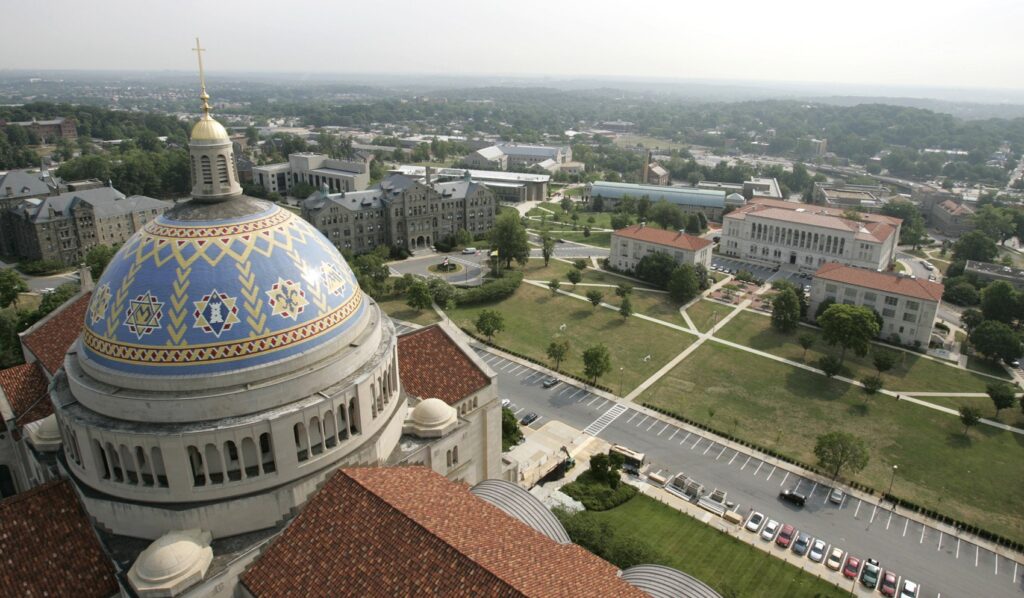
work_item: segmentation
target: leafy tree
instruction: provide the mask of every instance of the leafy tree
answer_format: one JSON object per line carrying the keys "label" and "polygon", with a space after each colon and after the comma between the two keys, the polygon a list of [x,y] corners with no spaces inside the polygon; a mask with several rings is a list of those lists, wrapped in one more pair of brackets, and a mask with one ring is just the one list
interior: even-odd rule
{"label": "leafy tree", "polygon": [[475,323],[476,330],[487,337],[490,342],[494,334],[497,334],[505,329],[505,324],[503,316],[499,311],[486,309],[480,312]]}
{"label": "leafy tree", "polygon": [[773,327],[783,333],[788,334],[796,330],[799,325],[800,313],[800,304],[796,295],[792,289],[785,289],[776,295],[772,303],[772,307],[771,322]]}
{"label": "leafy tree", "polygon": [[573,286],[574,290],[576,286],[582,279],[581,271],[576,269],[572,269],[567,273],[567,277],[569,281]]}
{"label": "leafy tree", "polygon": [[984,316],[980,310],[972,308],[963,311],[961,315],[961,323],[968,333],[969,333],[985,320]]}
{"label": "leafy tree", "polygon": [[571,212],[573,208],[573,202],[569,195],[565,195],[559,204],[564,212]]}
{"label": "leafy tree", "polygon": [[635,268],[635,275],[642,280],[663,289],[667,287],[669,281],[677,265],[673,258],[669,254],[657,251],[643,256],[638,262]]}
{"label": "leafy tree", "polygon": [[685,219],[685,229],[687,233],[695,235],[699,234],[701,231],[700,221],[695,214],[688,214]]}
{"label": "leafy tree", "polygon": [[610,354],[606,346],[602,344],[598,344],[588,348],[583,352],[582,356],[584,367],[584,373],[595,385],[599,377],[609,372],[611,368]]}
{"label": "leafy tree", "polygon": [[90,273],[94,280],[98,280],[101,275],[110,261],[116,253],[116,247],[101,244],[93,247],[85,254],[85,263],[90,269]]}
{"label": "leafy tree", "polygon": [[864,390],[867,395],[873,395],[883,388],[883,382],[880,376],[867,376],[861,379]]}
{"label": "leafy tree", "polygon": [[628,318],[633,312],[633,310],[629,296],[625,296],[622,300],[619,310],[619,314],[623,317],[624,320]]}
{"label": "leafy tree", "polygon": [[667,289],[672,299],[680,303],[684,303],[688,302],[698,295],[700,291],[700,284],[694,267],[688,264],[683,264],[675,269],[672,273],[668,282]]}
{"label": "leafy tree", "polygon": [[822,316],[823,313],[828,310],[828,308],[836,304],[835,300],[831,298],[827,298],[821,302],[816,310],[815,317],[815,321]]}
{"label": "leafy tree", "polygon": [[591,236],[591,228],[588,224],[583,227],[583,235],[585,238]]}
{"label": "leafy tree", "polygon": [[1007,325],[1001,322],[990,320],[985,320],[972,331],[969,338],[975,350],[992,360],[1001,359],[1008,362],[1018,358],[1022,355],[1021,341],[1015,332]]}
{"label": "leafy tree", "polygon": [[965,405],[960,408],[959,413],[961,423],[965,426],[963,434],[967,436],[969,428],[975,426],[980,422],[981,416],[980,410],[975,407],[969,405]]}
{"label": "leafy tree", "polygon": [[633,290],[633,285],[629,283],[621,283],[616,286],[615,294],[619,297],[625,297],[631,294]]}
{"label": "leafy tree", "polygon": [[842,361],[837,357],[830,355],[825,355],[818,362],[819,367],[829,379],[839,374],[842,368]]}
{"label": "leafy tree", "polygon": [[946,285],[943,294],[943,300],[957,305],[964,306],[976,305],[979,301],[979,294],[976,288],[970,282],[962,280],[951,281]]}
{"label": "leafy tree", "polygon": [[594,289],[587,292],[586,295],[587,298],[592,304],[595,309],[599,306],[602,300],[604,295],[599,290]]}
{"label": "leafy tree", "polygon": [[631,221],[627,214],[620,213],[616,213],[611,216],[610,221],[610,225],[613,230],[619,230],[627,227],[630,225]]}
{"label": "leafy tree", "polygon": [[699,228],[700,231],[706,230],[708,227],[708,221],[706,216],[703,211],[697,211],[696,215]]}
{"label": "leafy tree", "polygon": [[552,278],[548,283],[548,288],[552,291],[552,295],[556,295],[560,287],[560,280],[557,278]]}
{"label": "leafy tree", "polygon": [[546,350],[547,357],[554,362],[556,371],[560,371],[560,364],[568,355],[570,344],[567,339],[552,340]]}
{"label": "leafy tree", "polygon": [[587,260],[582,258],[573,260],[573,265],[576,270],[582,271],[587,268]]}
{"label": "leafy tree", "polygon": [[803,349],[803,354],[802,359],[806,361],[806,354],[809,349],[814,346],[815,340],[815,335],[808,333],[803,333],[798,336],[798,341],[800,345]]}
{"label": "leafy tree", "polygon": [[1018,306],[1017,294],[1011,285],[1004,281],[995,281],[988,285],[981,293],[981,310],[985,319],[999,321],[1010,325],[1015,317]]}
{"label": "leafy tree", "polygon": [[919,246],[927,237],[921,212],[916,205],[909,201],[901,200],[894,200],[884,205],[880,213],[902,219],[902,223],[899,244]]}
{"label": "leafy tree", "polygon": [[1012,407],[1016,401],[1016,388],[1010,384],[999,382],[991,383],[986,386],[986,392],[992,401],[996,411],[996,419],[999,415],[999,412],[1003,409]]}
{"label": "leafy tree", "polygon": [[657,202],[650,210],[650,218],[656,223],[664,229],[670,229],[677,230],[683,228],[686,224],[686,215],[680,207],[670,203],[666,200],[662,199]]}
{"label": "leafy tree", "polygon": [[994,240],[983,232],[979,230],[972,230],[960,236],[960,237],[953,246],[953,261],[971,260],[991,262],[998,254],[998,248]]}
{"label": "leafy tree", "polygon": [[509,408],[503,406],[502,411],[502,451],[507,451],[518,443],[523,437],[522,431],[515,415]]}
{"label": "leafy tree", "polygon": [[506,268],[510,267],[513,259],[521,265],[525,265],[529,258],[530,249],[527,232],[516,212],[512,211],[505,211],[498,216],[490,233],[490,240],[498,252],[499,260],[504,260]]}
{"label": "leafy tree", "polygon": [[1013,236],[1016,231],[1016,226],[1013,218],[1010,212],[1006,209],[990,205],[986,205],[977,209],[973,218],[975,229],[980,231],[990,238],[1002,243],[1007,239]]}
{"label": "leafy tree", "polygon": [[896,357],[894,353],[890,351],[877,348],[873,352],[873,364],[880,377],[885,372],[890,370],[896,365]]}
{"label": "leafy tree", "polygon": [[546,233],[542,237],[542,247],[541,251],[545,267],[549,265],[550,260],[554,253],[555,243],[553,239]]}
{"label": "leafy tree", "polygon": [[846,351],[851,349],[858,355],[863,356],[867,354],[872,339],[878,336],[879,325],[872,310],[866,307],[841,304],[836,304],[829,307],[817,320],[822,329],[825,342],[831,345],[837,344],[841,347],[840,362],[844,360]]}
{"label": "leafy tree", "polygon": [[408,286],[406,291],[407,305],[418,312],[431,307],[433,300],[429,289],[426,283],[418,280]]}
{"label": "leafy tree", "polygon": [[867,446],[863,440],[847,432],[836,431],[817,436],[814,452],[820,466],[831,472],[832,479],[837,478],[841,470],[845,468],[852,473],[857,473],[866,467],[869,457]]}
{"label": "leafy tree", "polygon": [[5,307],[16,301],[19,293],[28,291],[29,287],[25,282],[21,275],[12,268],[0,269],[0,307]]}

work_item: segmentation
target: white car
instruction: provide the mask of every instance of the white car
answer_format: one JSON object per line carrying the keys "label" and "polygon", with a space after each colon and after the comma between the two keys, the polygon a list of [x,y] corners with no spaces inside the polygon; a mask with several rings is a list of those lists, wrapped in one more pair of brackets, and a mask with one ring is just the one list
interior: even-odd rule
{"label": "white car", "polygon": [[474,247],[467,247],[462,250],[462,254],[467,255],[475,254],[478,250]]}
{"label": "white car", "polygon": [[833,488],[829,495],[829,501],[834,504],[841,504],[844,498],[844,494],[841,490],[837,488]]}
{"label": "white car", "polygon": [[822,539],[815,539],[812,543],[808,553],[808,558],[815,562],[822,562],[825,556],[827,545]]}
{"label": "white car", "polygon": [[760,533],[761,538],[766,541],[773,541],[779,530],[780,525],[779,522],[773,519],[769,519]]}
{"label": "white car", "polygon": [[501,408],[505,408],[509,406],[511,402],[510,399],[505,398],[507,399],[502,399],[501,404]]}
{"label": "white car", "polygon": [[748,519],[745,525],[745,527],[748,531],[756,533],[760,528],[764,520],[764,515],[758,512],[753,512]]}
{"label": "white car", "polygon": [[904,580],[899,596],[899,598],[917,598],[919,594],[920,588],[919,584],[909,580]]}

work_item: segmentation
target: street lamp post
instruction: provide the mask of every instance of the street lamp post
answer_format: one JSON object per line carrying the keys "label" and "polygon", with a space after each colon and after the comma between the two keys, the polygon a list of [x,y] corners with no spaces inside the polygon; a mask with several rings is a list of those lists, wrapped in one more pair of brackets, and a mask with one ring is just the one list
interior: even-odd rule
{"label": "street lamp post", "polygon": [[892,474],[889,487],[887,493],[892,501],[895,507],[896,502],[893,498],[891,493],[894,481],[894,479],[898,469],[898,465],[894,464],[892,468]]}
{"label": "street lamp post", "polygon": [[619,394],[620,398],[622,396],[623,378],[624,367],[620,367],[620,381]]}

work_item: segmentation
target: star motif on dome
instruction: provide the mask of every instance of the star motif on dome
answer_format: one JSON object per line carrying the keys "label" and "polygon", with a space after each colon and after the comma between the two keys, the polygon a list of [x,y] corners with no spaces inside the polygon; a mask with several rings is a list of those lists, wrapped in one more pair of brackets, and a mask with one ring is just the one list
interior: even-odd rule
{"label": "star motif on dome", "polygon": [[309,303],[299,283],[279,278],[277,282],[265,293],[270,297],[268,302],[272,309],[272,314],[295,320],[304,310],[305,306]]}
{"label": "star motif on dome", "polygon": [[161,321],[163,317],[163,302],[158,301],[148,290],[144,295],[140,295],[131,300],[125,318],[124,325],[139,339],[157,329],[161,328]]}
{"label": "star motif on dome", "polygon": [[219,338],[223,332],[230,330],[234,324],[239,323],[238,310],[236,305],[237,299],[214,289],[198,301],[194,301],[195,308],[192,315],[195,319],[194,328],[199,328],[208,333],[212,333],[215,337]]}
{"label": "star motif on dome", "polygon": [[323,262],[321,265],[322,277],[328,293],[335,295],[341,295],[346,287],[346,279],[337,266],[328,262]]}
{"label": "star motif on dome", "polygon": [[106,311],[108,307],[111,296],[110,288],[108,283],[104,283],[96,288],[89,306],[89,314],[91,323],[94,325],[100,322],[105,316]]}

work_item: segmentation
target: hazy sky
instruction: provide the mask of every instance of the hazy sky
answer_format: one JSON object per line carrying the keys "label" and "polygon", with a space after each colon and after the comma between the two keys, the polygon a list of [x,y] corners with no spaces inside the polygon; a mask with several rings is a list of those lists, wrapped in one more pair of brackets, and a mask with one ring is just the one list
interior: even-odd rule
{"label": "hazy sky", "polygon": [[208,51],[205,58],[208,71],[260,71],[293,72],[620,76],[738,80],[831,82],[961,87],[1024,88],[1024,38],[1019,31],[1024,12],[1023,0],[863,0],[839,2],[824,0],[587,1],[346,0],[327,2],[277,0],[272,1],[55,0],[5,1],[2,13],[8,25],[0,39],[0,68],[183,70],[194,68],[193,38],[198,34]]}

